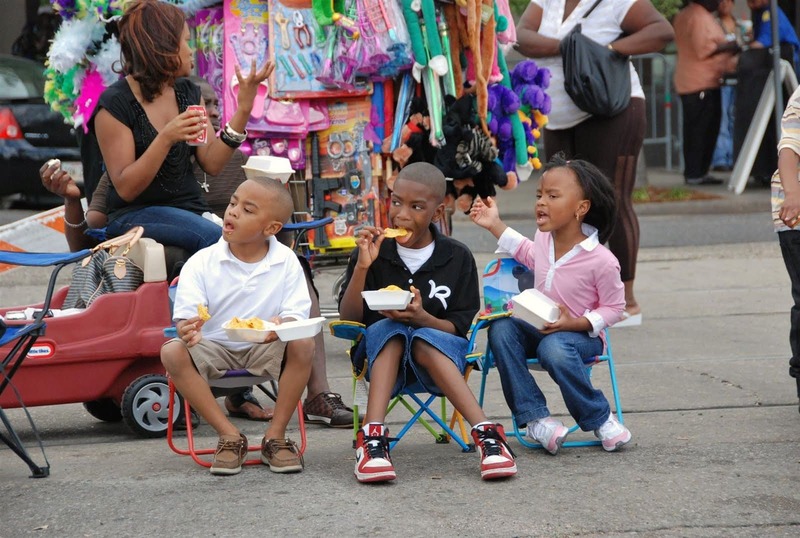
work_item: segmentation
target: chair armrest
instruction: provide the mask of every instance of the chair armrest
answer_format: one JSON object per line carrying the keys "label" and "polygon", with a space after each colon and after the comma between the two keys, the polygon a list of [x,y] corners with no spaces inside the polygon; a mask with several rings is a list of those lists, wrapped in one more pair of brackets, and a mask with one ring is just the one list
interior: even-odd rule
{"label": "chair armrest", "polygon": [[509,311],[504,311],[506,312],[501,312],[489,314],[482,315],[478,317],[478,320],[481,320],[489,322],[501,318],[510,317],[513,313]]}
{"label": "chair armrest", "polygon": [[346,321],[339,320],[330,322],[329,325],[330,332],[334,337],[356,341],[360,340],[366,332],[366,326],[360,322]]}

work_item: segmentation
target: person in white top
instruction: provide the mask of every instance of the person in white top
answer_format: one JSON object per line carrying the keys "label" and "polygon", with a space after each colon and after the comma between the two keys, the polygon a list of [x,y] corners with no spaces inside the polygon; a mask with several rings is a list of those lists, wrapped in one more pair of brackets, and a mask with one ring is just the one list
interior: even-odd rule
{"label": "person in white top", "polygon": [[[279,181],[265,178],[246,180],[237,188],[225,213],[221,241],[196,253],[183,266],[176,294],[174,312],[178,337],[164,344],[161,351],[162,362],[178,390],[192,406],[219,434],[219,442],[210,471],[214,474],[229,475],[240,472],[248,447],[247,439],[230,421],[217,403],[206,380],[222,377],[228,369],[247,369],[252,375],[269,375],[279,380],[280,386],[272,421],[266,430],[262,444],[261,459],[274,472],[300,472],[303,468],[303,461],[296,444],[285,437],[287,425],[308,381],[315,348],[313,337],[281,342],[274,331],[267,332],[263,343],[232,342],[221,325],[233,318],[256,318],[278,324],[288,321],[308,319],[311,303],[303,269],[294,252],[276,239],[275,235],[290,218],[293,207],[291,196]],[[199,315],[204,305],[210,317]]]}
{"label": "person in white top", "polygon": [[525,56],[536,58],[537,64],[550,70],[552,76],[549,91],[552,101],[552,109],[542,134],[546,160],[563,151],[566,159],[581,158],[597,166],[613,183],[617,199],[618,213],[616,224],[608,243],[610,249],[619,260],[626,301],[625,316],[632,323],[641,323],[641,309],[634,295],[634,282],[639,243],[639,224],[632,205],[631,195],[634,186],[638,156],[643,143],[646,125],[644,94],[636,72],[631,65],[631,100],[627,109],[613,117],[593,116],[577,107],[564,90],[564,76],[559,46],[561,41],[594,5],[598,4],[582,24],[582,33],[593,40],[626,56],[657,52],[673,39],[672,27],[648,0],[538,0],[532,0],[517,25],[517,50]]}

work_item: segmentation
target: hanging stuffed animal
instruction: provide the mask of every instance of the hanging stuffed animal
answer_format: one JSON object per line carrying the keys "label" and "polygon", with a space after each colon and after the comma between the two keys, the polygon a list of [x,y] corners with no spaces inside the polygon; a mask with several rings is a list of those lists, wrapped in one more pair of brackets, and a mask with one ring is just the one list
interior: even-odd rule
{"label": "hanging stuffed animal", "polygon": [[[412,72],[416,81],[421,82],[421,74],[424,67],[430,67],[438,76],[443,77],[448,73],[448,63],[446,58],[443,54],[441,40],[436,17],[435,6],[433,0],[402,0],[403,14],[410,36],[414,61]],[[420,22],[420,14],[423,22]]]}
{"label": "hanging stuffed animal", "polygon": [[443,121],[443,129],[446,143],[437,151],[434,163],[446,177],[452,179],[447,193],[453,197],[457,208],[467,214],[477,196],[484,198],[496,195],[496,187],[511,188],[516,186],[516,178],[509,178],[498,161],[498,151],[492,141],[474,121],[475,96],[468,93],[456,100],[448,96],[447,101],[449,105]]}
{"label": "hanging stuffed animal", "polygon": [[517,180],[515,143],[511,115],[517,115],[520,105],[520,100],[517,94],[511,89],[501,84],[493,84],[489,86],[488,107],[491,118],[487,125],[491,133],[495,137],[501,163],[505,172]]}
{"label": "hanging stuffed animal", "polygon": [[510,74],[510,80],[514,91],[520,98],[520,105],[519,113],[525,134],[526,146],[528,158],[534,169],[540,168],[541,164],[535,142],[541,137],[541,130],[547,122],[547,115],[551,109],[551,99],[545,90],[549,87],[551,72],[545,68],[539,68],[534,60],[527,60],[517,64]]}
{"label": "hanging stuffed animal", "polygon": [[[406,124],[402,129],[400,139],[401,145],[391,153],[393,159],[401,169],[408,164],[421,161],[433,163],[437,150],[430,143],[430,120],[425,98],[416,97],[411,100],[409,111],[409,118]],[[388,154],[391,144],[391,138],[386,138],[383,143],[383,152]]]}

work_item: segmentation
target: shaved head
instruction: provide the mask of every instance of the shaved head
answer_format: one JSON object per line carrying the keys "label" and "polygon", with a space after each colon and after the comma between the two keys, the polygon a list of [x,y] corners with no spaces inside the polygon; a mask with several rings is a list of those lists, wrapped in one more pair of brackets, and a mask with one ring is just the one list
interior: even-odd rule
{"label": "shaved head", "polygon": [[426,162],[416,162],[406,166],[399,171],[396,181],[403,180],[408,180],[423,185],[429,189],[432,198],[435,199],[436,203],[440,203],[444,200],[446,192],[446,180],[444,175],[438,168],[431,164]]}
{"label": "shaved head", "polygon": [[275,219],[284,224],[290,220],[293,212],[294,204],[291,196],[287,188],[278,180],[262,177],[256,177],[249,180],[265,188],[271,200],[270,210]]}

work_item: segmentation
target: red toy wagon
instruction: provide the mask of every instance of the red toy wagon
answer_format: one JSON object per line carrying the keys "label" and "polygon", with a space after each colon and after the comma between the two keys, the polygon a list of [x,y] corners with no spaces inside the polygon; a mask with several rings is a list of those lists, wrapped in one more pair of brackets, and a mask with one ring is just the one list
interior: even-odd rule
{"label": "red toy wagon", "polygon": [[[0,338],[0,356],[4,377],[0,378],[0,409],[21,407],[14,391],[5,389],[12,381],[26,407],[70,403],[83,403],[89,413],[103,421],[124,421],[137,434],[148,438],[166,435],[169,398],[168,382],[160,360],[160,347],[166,340],[164,329],[171,325],[171,310],[166,275],[163,246],[150,239],[142,238],[132,248],[127,256],[144,271],[144,283],[132,292],[110,293],[100,296],[87,308],[75,314],[55,317],[36,316],[32,319],[14,321],[15,312],[33,309],[42,312],[61,308],[68,291],[67,287],[54,291],[56,274],[63,266],[86,257],[91,251],[54,255],[3,252],[0,261],[21,265],[55,265],[45,301],[41,304],[0,308],[8,326],[6,335]],[[38,255],[62,258],[34,262]]]}

